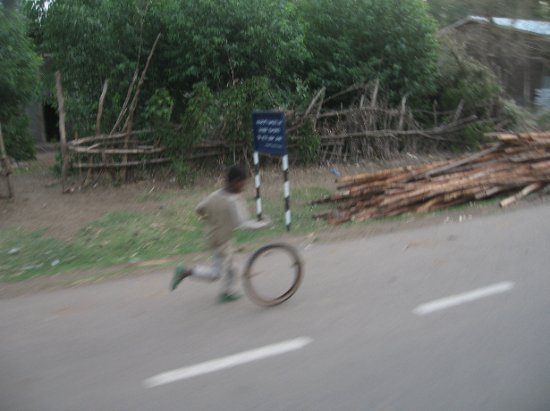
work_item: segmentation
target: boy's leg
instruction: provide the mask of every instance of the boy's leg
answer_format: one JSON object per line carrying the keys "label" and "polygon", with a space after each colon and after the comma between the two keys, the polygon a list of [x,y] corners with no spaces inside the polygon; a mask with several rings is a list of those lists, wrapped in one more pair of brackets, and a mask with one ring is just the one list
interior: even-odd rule
{"label": "boy's leg", "polygon": [[191,277],[201,280],[206,281],[212,282],[220,279],[223,273],[224,263],[224,257],[221,253],[215,252],[212,258],[212,265],[197,265],[191,269]]}
{"label": "boy's leg", "polygon": [[190,268],[180,265],[176,267],[172,280],[170,284],[170,288],[173,292],[177,287],[185,278],[190,277],[196,278],[200,280],[212,282],[217,280],[223,275],[223,260],[217,252],[212,258],[212,265],[201,265]]}
{"label": "boy's leg", "polygon": [[235,270],[233,266],[233,256],[231,252],[228,252],[225,256],[223,263],[223,272],[224,276],[222,286],[222,294],[226,294],[231,295],[236,294],[235,285]]}
{"label": "boy's leg", "polygon": [[172,291],[182,280],[188,276],[201,280],[212,282],[218,280],[223,276],[222,288],[220,296],[220,302],[224,302],[235,301],[241,297],[235,290],[235,282],[236,272],[233,266],[233,254],[230,247],[225,246],[214,251],[211,265],[199,265],[189,269],[185,269],[179,279],[177,269],[174,279],[171,287]]}
{"label": "boy's leg", "polygon": [[225,254],[224,262],[223,267],[223,271],[224,277],[222,283],[222,288],[220,296],[219,301],[223,303],[237,300],[242,296],[235,290],[235,281],[236,273],[235,269],[233,265],[233,255],[231,250],[228,250]]}
{"label": "boy's leg", "polygon": [[170,283],[170,291],[174,291],[181,282],[187,277],[191,275],[191,270],[182,265],[177,265],[174,271],[174,273],[172,279]]}

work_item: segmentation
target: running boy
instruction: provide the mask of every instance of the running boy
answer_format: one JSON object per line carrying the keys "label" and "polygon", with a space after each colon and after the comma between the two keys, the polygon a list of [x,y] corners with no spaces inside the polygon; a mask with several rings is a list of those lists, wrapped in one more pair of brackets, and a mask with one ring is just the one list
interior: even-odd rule
{"label": "running boy", "polygon": [[235,229],[240,228],[255,230],[268,226],[270,221],[258,221],[250,220],[249,214],[240,195],[245,188],[248,178],[246,171],[241,166],[232,166],[227,170],[225,187],[212,193],[197,206],[196,211],[201,218],[205,219],[207,227],[207,243],[212,252],[212,264],[208,266],[187,267],[180,265],[176,267],[170,286],[172,292],[182,280],[189,276],[195,278],[207,281],[214,281],[223,277],[222,291],[219,297],[219,302],[228,302],[237,300],[241,296],[234,290],[235,272],[233,265],[232,234]]}

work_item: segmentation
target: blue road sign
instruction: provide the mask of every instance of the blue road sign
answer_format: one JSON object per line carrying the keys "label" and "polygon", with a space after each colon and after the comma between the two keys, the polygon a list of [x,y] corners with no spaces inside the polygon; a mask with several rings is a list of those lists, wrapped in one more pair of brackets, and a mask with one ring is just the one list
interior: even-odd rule
{"label": "blue road sign", "polygon": [[254,112],[252,116],[253,120],[254,146],[256,152],[278,156],[282,156],[287,154],[287,146],[285,126],[285,120],[284,113],[280,112]]}

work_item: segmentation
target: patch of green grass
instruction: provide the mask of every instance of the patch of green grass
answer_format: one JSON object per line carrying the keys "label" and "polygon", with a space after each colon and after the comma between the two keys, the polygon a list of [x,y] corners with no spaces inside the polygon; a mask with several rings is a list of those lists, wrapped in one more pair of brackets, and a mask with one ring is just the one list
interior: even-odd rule
{"label": "patch of green grass", "polygon": [[[292,218],[291,227],[291,233],[296,234],[305,234],[320,230],[328,226],[326,222],[312,219],[313,214],[323,208],[309,205],[312,201],[330,193],[328,189],[317,187],[305,187],[291,192],[290,205]],[[279,198],[273,195],[262,200],[263,213],[268,216],[272,221],[272,225],[269,229],[254,231],[238,231],[236,234],[236,241],[241,244],[258,240],[266,241],[271,238],[275,238],[287,232],[284,219],[284,202],[282,192]],[[255,210],[253,201],[249,206],[250,210]]]}
{"label": "patch of green grass", "polygon": [[35,160],[30,161],[20,162],[17,167],[14,167],[12,171],[16,175],[27,175],[40,172],[46,172],[49,170],[42,162]]}
{"label": "patch of green grass", "polygon": [[144,194],[138,198],[138,201],[143,203],[148,202],[161,202],[168,201],[174,199],[178,195],[177,191],[165,191],[159,192],[153,191],[155,192],[151,192]]}
{"label": "patch of green grass", "polygon": [[550,130],[550,110],[547,110],[539,115],[538,120],[538,124],[540,129],[543,130]]}
{"label": "patch of green grass", "polygon": [[[47,236],[46,231],[26,232],[15,228],[0,231],[0,281],[19,281],[38,276],[46,276],[78,269],[91,269],[199,252],[206,250],[204,238],[203,225],[195,215],[195,206],[207,192],[202,189],[186,190],[184,195],[172,193],[155,197],[154,201],[166,200],[167,204],[153,213],[143,213],[124,211],[112,212],[99,219],[84,225],[72,241],[63,241]],[[322,221],[316,221],[312,218],[313,208],[309,203],[313,200],[330,193],[327,189],[316,187],[308,187],[294,190],[291,197],[292,221],[292,234],[303,234],[319,230],[328,225]],[[273,225],[269,229],[252,232],[236,232],[236,241],[241,244],[263,242],[280,236],[286,233],[284,222],[284,205],[282,193],[274,193],[262,199],[265,212],[273,221]],[[254,199],[248,198],[248,207],[254,216]],[[18,249],[12,254],[8,253],[14,249]]]}
{"label": "patch of green grass", "polygon": [[[48,237],[45,231],[27,232],[17,229],[4,229],[0,231],[0,281],[19,281],[38,276],[47,276],[80,269],[99,269],[132,263],[206,251],[203,226],[195,214],[195,206],[210,190],[199,187],[179,192],[171,192],[145,195],[142,201],[162,201],[164,205],[153,212],[144,213],[125,211],[112,212],[95,221],[85,224],[71,241],[64,241]],[[314,213],[334,208],[333,204],[310,206],[311,201],[332,193],[328,188],[304,185],[291,191],[291,203],[292,219],[291,234],[302,235],[320,231],[329,227],[327,222],[312,219]],[[284,204],[282,190],[271,190],[262,195],[264,213],[272,219],[273,223],[269,229],[254,231],[238,231],[235,236],[238,244],[256,246],[274,241],[287,233],[284,223]],[[398,221],[409,218],[410,214],[393,217],[369,220],[362,224],[376,224],[391,221]],[[445,213],[470,208],[470,203],[451,208],[417,215]],[[246,199],[252,216],[256,206],[253,195],[249,192]],[[479,207],[499,201],[498,197],[487,201],[474,203]],[[356,223],[342,224],[343,229]]]}
{"label": "patch of green grass", "polygon": [[22,280],[38,275],[42,275],[53,274],[59,271],[60,262],[64,260],[64,265],[70,264],[75,261],[77,255],[73,253],[73,249],[71,245],[45,236],[43,231],[39,231],[30,233],[19,230],[11,229],[2,229],[0,235],[0,279],[17,281]]}

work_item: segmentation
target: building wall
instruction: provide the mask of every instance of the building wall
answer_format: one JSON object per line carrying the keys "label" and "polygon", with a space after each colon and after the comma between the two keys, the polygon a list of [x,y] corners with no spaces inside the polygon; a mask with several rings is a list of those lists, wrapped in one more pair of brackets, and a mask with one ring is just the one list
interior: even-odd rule
{"label": "building wall", "polygon": [[26,111],[29,119],[29,124],[31,135],[34,136],[37,143],[43,143],[47,142],[43,112],[43,108],[41,104],[33,103],[27,107]]}
{"label": "building wall", "polygon": [[538,90],[544,87],[546,74],[550,69],[550,38],[528,34],[510,29],[499,28],[498,26],[470,22],[454,29],[458,40],[465,44],[467,53],[488,67],[492,69],[502,83],[505,90],[518,104],[529,107],[534,106]]}

